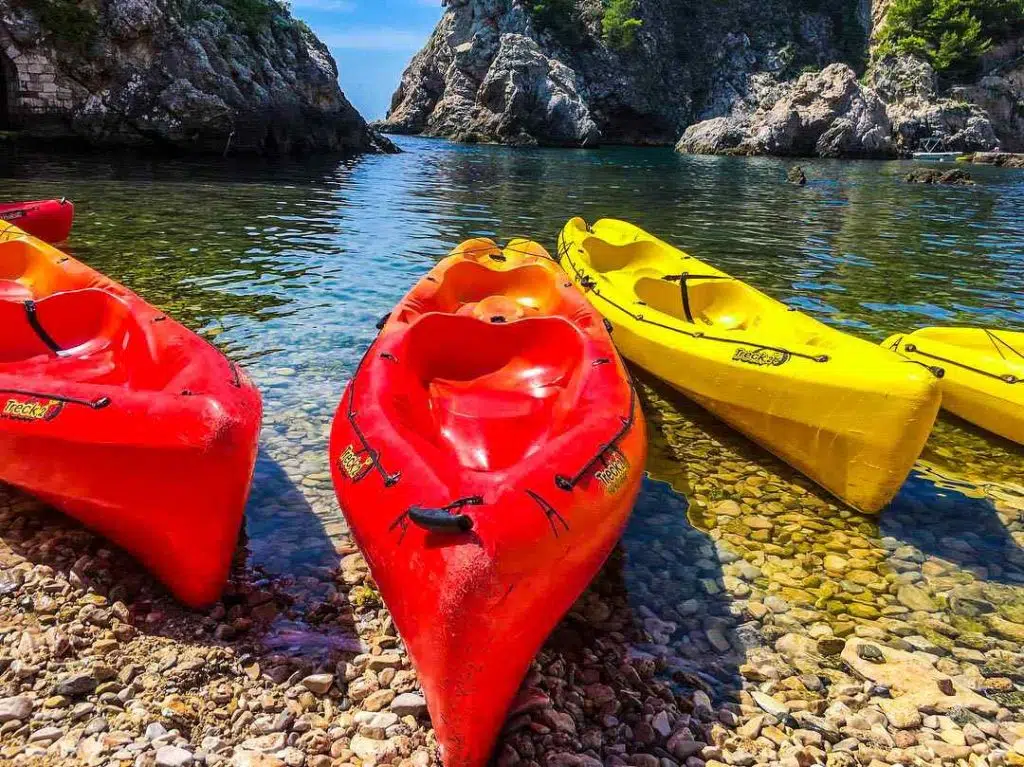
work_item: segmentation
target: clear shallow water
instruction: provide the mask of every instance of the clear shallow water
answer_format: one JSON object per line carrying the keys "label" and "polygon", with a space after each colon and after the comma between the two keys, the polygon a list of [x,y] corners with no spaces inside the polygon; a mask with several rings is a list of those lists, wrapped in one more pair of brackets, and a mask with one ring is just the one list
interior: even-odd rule
{"label": "clear shallow water", "polygon": [[[374,333],[374,324],[432,263],[464,238],[529,236],[550,247],[569,216],[626,218],[833,325],[872,340],[926,324],[961,323],[1024,329],[1024,172],[971,167],[977,187],[907,186],[902,179],[910,163],[803,162],[810,182],[804,189],[784,182],[789,161],[680,156],[663,149],[611,149],[596,151],[516,150],[400,138],[400,156],[270,163],[59,157],[19,154],[0,158],[0,196],[11,199],[66,195],[79,210],[69,252],[125,284],[217,343],[248,369],[264,391],[266,419],[247,522],[249,565],[272,576],[291,578],[300,597],[311,604],[332,588],[330,574],[350,547],[332,495],[326,462],[326,434],[344,384]],[[659,619],[693,597],[716,602],[709,613],[727,619],[731,608],[720,587],[724,544],[756,563],[773,556],[798,567],[802,558],[862,541],[867,561],[885,562],[900,541],[950,562],[954,572],[982,582],[1024,583],[1019,556],[1024,537],[1024,453],[1020,448],[943,418],[919,467],[893,507],[877,522],[828,505],[808,483],[655,382],[645,382],[645,403],[652,427],[651,475],[624,546],[627,566],[610,568],[641,622]],[[788,505],[792,499],[811,516],[821,511],[834,520],[821,535],[774,531],[784,551],[762,551],[756,529],[729,527],[714,506],[727,499],[756,510],[758,502]],[[285,626],[278,644],[303,640]]]}

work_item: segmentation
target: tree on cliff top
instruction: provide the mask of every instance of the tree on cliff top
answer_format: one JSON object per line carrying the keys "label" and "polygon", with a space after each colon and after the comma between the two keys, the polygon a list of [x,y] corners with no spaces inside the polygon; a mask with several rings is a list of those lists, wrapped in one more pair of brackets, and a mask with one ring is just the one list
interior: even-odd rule
{"label": "tree on cliff top", "polygon": [[602,21],[603,38],[609,46],[618,50],[631,50],[635,44],[637,32],[644,22],[633,16],[636,9],[636,0],[604,0],[605,12]]}
{"label": "tree on cliff top", "polygon": [[914,55],[926,60],[939,72],[951,77],[970,75],[976,70],[978,59],[995,41],[1004,40],[1024,30],[1024,0],[894,0],[888,12],[880,37],[877,55],[897,54]]}

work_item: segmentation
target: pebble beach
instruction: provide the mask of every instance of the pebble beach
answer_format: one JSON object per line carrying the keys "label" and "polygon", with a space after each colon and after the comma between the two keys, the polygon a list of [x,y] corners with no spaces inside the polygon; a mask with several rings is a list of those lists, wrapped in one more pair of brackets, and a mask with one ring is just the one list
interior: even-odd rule
{"label": "pebble beach", "polygon": [[[497,765],[688,767],[731,765],[1024,765],[1024,488],[994,482],[981,499],[950,489],[942,508],[916,500],[914,489],[934,482],[941,469],[919,472],[881,522],[838,506],[799,476],[652,381],[641,387],[652,433],[650,476],[625,538],[600,575],[547,642],[524,682],[494,757]],[[268,424],[256,484],[275,497],[251,502],[277,519],[275,535],[255,545],[242,540],[229,589],[213,608],[200,614],[180,608],[134,561],[66,518],[12,491],[3,491],[0,516],[0,760],[15,765],[82,764],[114,767],[440,765],[415,673],[332,498],[323,458],[288,455],[289,447],[324,438],[325,419],[293,417]],[[316,535],[289,520],[312,512],[321,523]],[[289,559],[293,575],[275,575]]]}
{"label": "pebble beach", "polygon": [[[304,169],[140,168],[89,161],[14,166],[11,191],[28,200],[46,193],[33,179],[38,166],[60,181],[81,210],[69,252],[124,283],[211,340],[249,371],[264,396],[265,416],[254,483],[230,581],[221,601],[201,613],[183,608],[129,556],[61,514],[9,488],[0,488],[0,765],[128,767],[327,767],[440,765],[416,673],[336,504],[325,447],[334,407],[379,318],[435,259],[467,236],[558,232],[569,206],[592,219],[613,213],[636,221],[832,324],[879,341],[895,328],[942,322],[1022,324],[1020,185],[1005,169],[977,167],[977,187],[927,189],[903,184],[903,164],[809,163],[807,187],[786,184],[784,164],[723,158],[680,158],[666,150],[610,150],[598,153],[529,152],[402,139],[405,155]],[[898,499],[877,518],[857,514],[680,396],[637,373],[651,440],[647,479],[625,536],[600,574],[547,641],[523,683],[493,757],[500,767],[635,765],[643,767],[961,765],[1024,765],[1024,452],[943,416]],[[927,215],[942,221],[925,237],[919,224]],[[188,228],[170,212],[191,210]],[[469,653],[488,653],[484,637]]]}

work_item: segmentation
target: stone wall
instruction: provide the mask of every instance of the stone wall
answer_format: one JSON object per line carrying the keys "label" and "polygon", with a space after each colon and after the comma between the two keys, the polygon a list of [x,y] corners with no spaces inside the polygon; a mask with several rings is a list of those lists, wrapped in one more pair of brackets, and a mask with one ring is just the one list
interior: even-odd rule
{"label": "stone wall", "polygon": [[56,116],[68,113],[73,105],[73,93],[71,87],[61,77],[50,59],[39,49],[23,52],[1,26],[0,28],[0,54],[7,59],[8,66],[3,67],[4,78],[14,75],[14,83],[4,82],[3,86],[8,94],[6,115],[0,115],[0,121],[9,125],[17,126],[25,116],[50,114]]}
{"label": "stone wall", "polygon": [[78,34],[75,20],[59,22],[38,13],[38,4],[29,0],[0,1],[0,56],[8,60],[6,79],[17,81],[10,90],[8,127],[17,128],[25,138],[58,141],[72,139],[98,146],[129,146],[212,154],[294,154],[320,152],[394,151],[394,146],[371,131],[339,88],[337,66],[326,46],[279,2],[253,0],[244,7],[262,8],[264,15],[253,21],[227,0],[183,3],[178,0],[93,0],[89,3],[65,3],[85,14],[87,33]]}

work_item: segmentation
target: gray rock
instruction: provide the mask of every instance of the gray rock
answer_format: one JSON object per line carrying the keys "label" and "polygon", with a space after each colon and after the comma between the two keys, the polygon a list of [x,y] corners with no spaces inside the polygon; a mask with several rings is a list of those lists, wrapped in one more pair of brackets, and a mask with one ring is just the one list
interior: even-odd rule
{"label": "gray rock", "polygon": [[857,650],[858,656],[865,660],[876,663],[881,663],[885,662],[885,657],[881,650],[876,645],[866,643],[858,646]]}
{"label": "gray rock", "polygon": [[389,707],[390,711],[396,714],[400,717],[408,716],[419,717],[426,713],[426,701],[422,695],[415,693],[404,693],[395,697],[392,701]]}
{"label": "gray rock", "polygon": [[157,767],[190,767],[194,761],[194,757],[193,753],[187,750],[176,746],[167,745],[157,749],[155,763]]}
{"label": "gray rock", "polygon": [[54,726],[48,726],[35,731],[29,736],[28,741],[31,743],[50,743],[64,736],[65,729]]}
{"label": "gray rock", "polygon": [[0,699],[0,724],[15,720],[24,721],[28,719],[31,715],[33,708],[32,700],[25,696],[17,696]]}
{"label": "gray rock", "polygon": [[709,136],[719,144],[725,140],[730,146],[713,148],[713,153],[759,154],[835,157],[882,157],[895,155],[890,123],[883,103],[872,90],[860,84],[853,70],[844,64],[831,64],[819,72],[806,73],[796,80],[765,89],[760,102],[740,104],[729,117],[708,126],[699,123],[688,128],[676,146],[678,151],[688,153],[707,153]]}
{"label": "gray rock", "polygon": [[331,674],[313,674],[302,679],[301,684],[312,693],[316,695],[324,695],[330,690],[335,677]]}
{"label": "gray rock", "polygon": [[[502,0],[451,0],[427,45],[412,59],[392,100],[385,130],[401,133],[419,133],[469,140],[523,144],[588,145],[598,142],[672,145],[690,122],[728,114],[734,102],[746,97],[758,72],[778,72],[787,65],[779,51],[795,52],[795,71],[806,64],[821,66],[842,57],[839,36],[826,11],[816,11],[781,0],[743,1],[728,7],[700,5],[685,8],[685,25],[677,3],[664,0],[635,0],[632,12],[642,23],[633,45],[616,47],[606,40],[601,26],[606,4],[596,0],[584,0],[557,6],[557,29],[530,11],[531,3]],[[854,23],[843,34],[867,38],[867,30]]]}
{"label": "gray rock", "polygon": [[393,151],[393,145],[370,130],[339,88],[337,67],[327,47],[279,3],[248,3],[258,12],[243,14],[234,3],[202,3],[199,10],[175,0],[108,0],[76,5],[81,9],[76,19],[59,23],[76,25],[80,45],[54,44],[67,30],[49,28],[54,15],[38,14],[39,4],[28,0],[11,0],[0,22],[0,36],[16,39],[18,74],[32,86],[25,89],[37,100],[25,106],[24,130],[53,139],[75,137],[97,145],[155,146],[193,152],[278,154],[311,151]]}
{"label": "gray rock", "polygon": [[789,709],[785,704],[766,694],[757,690],[752,690],[751,695],[755,703],[763,710],[767,713],[781,720],[785,720],[789,718]]}
{"label": "gray rock", "polygon": [[988,114],[980,107],[968,101],[963,95],[940,93],[938,78],[930,65],[912,56],[888,56],[874,63],[868,75],[868,82],[885,102],[897,149],[906,152],[917,150],[923,138],[941,138],[943,151],[983,151],[995,148],[999,143]]}
{"label": "gray rock", "polygon": [[91,673],[81,673],[66,678],[58,682],[54,688],[54,694],[70,697],[76,697],[90,693],[96,689],[97,681]]}

